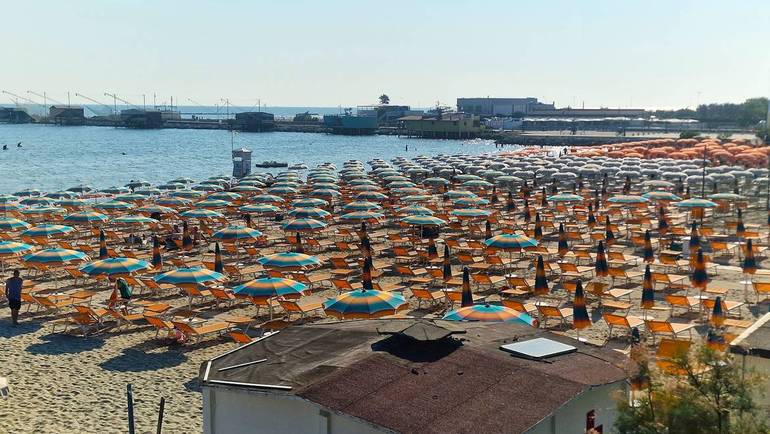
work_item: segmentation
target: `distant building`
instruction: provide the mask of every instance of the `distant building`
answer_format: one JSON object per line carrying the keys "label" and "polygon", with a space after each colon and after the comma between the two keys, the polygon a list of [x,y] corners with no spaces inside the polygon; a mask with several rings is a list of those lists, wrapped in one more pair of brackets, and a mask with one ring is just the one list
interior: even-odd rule
{"label": "distant building", "polygon": [[525,98],[457,98],[457,111],[472,114],[482,117],[505,116],[520,116],[527,115],[537,110],[551,110],[555,109],[554,105],[539,102],[536,98],[529,97]]}
{"label": "distant building", "polygon": [[0,122],[14,124],[18,124],[31,123],[35,121],[25,110],[18,108],[0,107]]}
{"label": "distant building", "polygon": [[600,108],[596,109],[592,108],[571,108],[548,109],[542,109],[534,110],[528,114],[534,116],[565,117],[603,118],[606,117],[643,117],[649,115],[644,109],[622,109]]}
{"label": "distant building", "polygon": [[128,128],[147,129],[153,129],[162,128],[163,124],[162,112],[155,110],[127,109],[120,112],[120,118],[123,125]]}
{"label": "distant building", "polygon": [[[454,322],[393,319],[295,325],[223,354],[201,365],[199,377],[202,385],[204,434],[259,433],[394,433],[500,432],[542,434],[583,434],[590,426],[610,433],[617,417],[616,393],[628,393],[625,366],[628,357],[612,350],[594,347],[529,326],[509,323]],[[501,349],[501,345],[529,341],[537,338],[538,343],[569,348],[565,351],[551,351],[541,355],[515,355]]]}
{"label": "distant building", "polygon": [[324,115],[323,120],[323,125],[327,128],[331,129],[332,134],[349,135],[373,135],[378,127],[378,121],[376,116],[353,116],[348,108],[344,114],[334,115]]}
{"label": "distant building", "polygon": [[49,110],[49,117],[52,122],[61,125],[83,125],[85,121],[85,117],[84,108],[80,106],[51,106]]}
{"label": "distant building", "polygon": [[393,127],[398,126],[400,117],[420,115],[425,113],[419,110],[411,110],[410,106],[390,105],[378,105],[376,106],[359,106],[357,109],[358,116],[373,116],[377,118],[378,126],[388,126]]}
{"label": "distant building", "polygon": [[259,112],[242,112],[240,113],[236,113],[233,126],[236,130],[247,132],[262,132],[273,131],[275,128],[275,122],[273,113]]}
{"label": "distant building", "polygon": [[401,123],[402,129],[405,135],[427,138],[436,138],[455,139],[474,138],[480,133],[481,129],[480,117],[463,113],[444,113],[439,115],[428,115],[408,116],[398,119]]}

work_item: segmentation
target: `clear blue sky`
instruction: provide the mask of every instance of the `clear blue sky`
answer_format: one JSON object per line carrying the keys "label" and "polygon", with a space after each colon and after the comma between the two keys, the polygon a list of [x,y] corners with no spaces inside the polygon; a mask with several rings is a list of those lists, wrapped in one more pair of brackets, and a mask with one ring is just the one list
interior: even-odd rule
{"label": "clear blue sky", "polygon": [[187,104],[187,97],[211,106],[225,96],[237,105],[253,105],[258,97],[272,106],[330,106],[374,103],[380,92],[389,94],[393,102],[425,107],[439,101],[453,106],[457,97],[484,96],[533,96],[559,105],[666,107],[694,106],[696,102],[726,102],[770,94],[770,1],[645,0],[641,1],[477,1],[335,1],[159,1],[58,0],[54,1],[4,1],[0,26],[0,88],[24,94],[31,89],[63,100],[68,90],[104,99],[103,92],[115,92],[136,103],[156,91],[161,102],[171,96]]}

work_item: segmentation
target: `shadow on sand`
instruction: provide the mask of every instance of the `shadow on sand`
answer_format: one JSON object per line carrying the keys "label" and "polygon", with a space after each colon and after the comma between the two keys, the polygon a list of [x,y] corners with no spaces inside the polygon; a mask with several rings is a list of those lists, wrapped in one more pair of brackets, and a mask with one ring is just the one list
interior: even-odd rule
{"label": "shadow on sand", "polygon": [[42,327],[41,323],[33,321],[27,321],[21,320],[17,326],[12,326],[10,318],[0,321],[0,338],[12,338],[20,335],[37,332]]}
{"label": "shadow on sand", "polygon": [[86,338],[64,334],[52,334],[41,336],[40,339],[45,342],[32,344],[27,347],[27,351],[33,354],[42,355],[71,354],[93,350],[102,347],[105,342],[100,336],[90,336]]}
{"label": "shadow on sand", "polygon": [[178,366],[185,362],[188,358],[182,353],[171,350],[159,352],[150,352],[148,351],[158,347],[158,345],[146,344],[122,350],[121,354],[117,356],[100,363],[100,367],[106,370],[112,371],[131,372],[153,371],[154,370]]}

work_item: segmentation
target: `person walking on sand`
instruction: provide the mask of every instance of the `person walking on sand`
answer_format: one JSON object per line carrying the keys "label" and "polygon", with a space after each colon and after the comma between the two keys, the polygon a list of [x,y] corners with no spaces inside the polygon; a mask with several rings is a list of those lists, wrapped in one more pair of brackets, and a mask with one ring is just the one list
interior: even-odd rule
{"label": "person walking on sand", "polygon": [[21,306],[21,297],[23,281],[18,270],[14,270],[12,277],[6,281],[6,287],[5,291],[11,312],[12,324],[14,325],[18,325],[18,317]]}

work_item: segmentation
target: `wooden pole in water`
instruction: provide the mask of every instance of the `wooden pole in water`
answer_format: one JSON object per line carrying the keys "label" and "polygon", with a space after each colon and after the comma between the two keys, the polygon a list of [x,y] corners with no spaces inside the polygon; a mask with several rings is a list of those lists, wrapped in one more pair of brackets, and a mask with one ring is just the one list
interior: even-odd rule
{"label": "wooden pole in water", "polygon": [[133,399],[132,386],[129,382],[127,385],[127,392],[128,414],[128,430],[129,434],[135,434],[134,418],[133,409],[134,411],[133,404]]}

